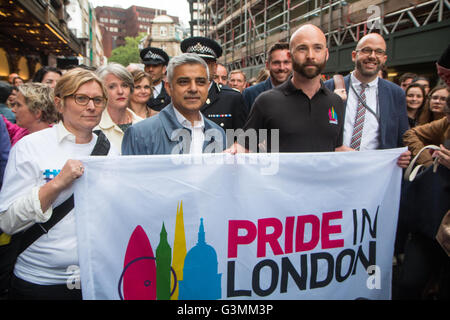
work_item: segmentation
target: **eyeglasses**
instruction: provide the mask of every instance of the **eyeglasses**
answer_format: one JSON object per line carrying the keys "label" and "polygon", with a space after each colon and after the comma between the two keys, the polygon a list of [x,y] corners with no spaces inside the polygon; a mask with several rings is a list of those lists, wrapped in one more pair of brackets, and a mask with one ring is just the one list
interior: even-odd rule
{"label": "eyeglasses", "polygon": [[90,100],[92,100],[95,107],[102,108],[106,107],[106,98],[105,98],[101,96],[94,97],[92,98],[86,95],[82,94],[74,94],[67,97],[73,97],[75,101],[78,105],[85,106],[89,105]]}
{"label": "eyeglasses", "polygon": [[380,49],[373,49],[368,47],[364,47],[364,48],[356,50],[356,52],[360,52],[364,54],[365,55],[371,55],[373,51],[374,53],[375,51],[375,55],[378,57],[384,56],[386,52],[384,50]]}
{"label": "eyeglasses", "polygon": [[431,96],[431,98],[430,96],[431,100],[438,100],[442,102],[445,102],[447,99],[447,97],[441,96]]}

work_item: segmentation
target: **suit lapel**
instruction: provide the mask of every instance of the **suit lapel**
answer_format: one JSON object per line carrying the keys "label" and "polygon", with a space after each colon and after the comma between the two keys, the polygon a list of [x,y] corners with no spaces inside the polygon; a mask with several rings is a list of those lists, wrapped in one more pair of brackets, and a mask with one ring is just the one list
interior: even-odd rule
{"label": "suit lapel", "polygon": [[207,100],[201,109],[202,112],[212,105],[218,100],[219,96],[219,89],[216,83],[213,80],[213,83],[211,87],[208,92],[208,96]]}
{"label": "suit lapel", "polygon": [[266,91],[272,89],[272,83],[270,77],[264,82],[264,90]]}
{"label": "suit lapel", "polygon": [[378,95],[379,117],[380,121],[379,122],[380,144],[380,148],[383,148],[384,144],[386,140],[386,124],[389,120],[389,112],[390,114],[389,105],[390,107],[389,98],[390,98],[389,91],[386,85],[383,80],[379,78],[378,81]]}
{"label": "suit lapel", "polygon": [[347,95],[349,94],[350,84],[350,74],[344,77],[345,86],[347,94]]}
{"label": "suit lapel", "polygon": [[156,99],[164,99],[167,95],[166,89],[165,88],[164,81],[162,81],[162,87],[160,92]]}

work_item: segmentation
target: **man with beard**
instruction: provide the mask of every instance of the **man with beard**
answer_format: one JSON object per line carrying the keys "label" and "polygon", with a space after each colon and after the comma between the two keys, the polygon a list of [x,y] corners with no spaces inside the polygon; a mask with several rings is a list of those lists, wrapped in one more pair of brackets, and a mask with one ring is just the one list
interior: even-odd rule
{"label": "man with beard", "polygon": [[159,112],[167,105],[171,102],[170,96],[168,94],[165,89],[163,78],[166,72],[166,68],[169,61],[169,57],[165,51],[159,48],[153,47],[147,47],[140,52],[140,56],[143,64],[144,64],[144,71],[150,75],[153,81],[152,88],[152,96],[147,103],[148,107],[155,111]]}
{"label": "man with beard", "polygon": [[[260,129],[267,129],[267,141],[263,141],[262,135],[258,137],[258,146],[251,145],[246,143],[245,147],[253,152],[329,152],[342,145],[344,110],[344,105],[340,97],[324,86],[320,79],[322,71],[328,58],[328,52],[325,35],[319,28],[313,25],[304,25],[293,34],[290,40],[290,50],[289,55],[292,59],[293,67],[293,75],[286,81],[280,85],[259,95],[254,103],[244,130],[252,129],[256,130],[256,135],[261,134]],[[236,144],[226,152],[234,153],[246,151],[237,143],[243,143],[239,136]],[[279,151],[276,147],[276,141],[272,141],[272,130],[279,130],[279,137],[273,137],[279,139]],[[249,138],[252,131],[246,131],[244,136]]]}
{"label": "man with beard", "polygon": [[[361,38],[352,54],[352,60],[355,64],[355,70],[344,78],[347,94],[344,131],[343,146],[336,151],[343,151],[384,149],[402,147],[403,143],[402,137],[404,132],[408,129],[405,94],[399,86],[391,82],[378,77],[379,72],[387,60],[386,51],[386,43],[382,36],[376,33],[371,33]],[[400,157],[397,162],[400,167],[407,168],[410,160],[410,152],[406,151]],[[329,80],[324,83],[330,90],[334,90],[334,80]]]}
{"label": "man with beard", "polygon": [[289,44],[284,42],[277,42],[268,50],[268,59],[266,62],[266,67],[270,75],[267,80],[245,89],[242,93],[247,107],[247,112],[249,112],[256,98],[263,92],[278,86],[286,81],[292,73],[292,61],[289,52]]}

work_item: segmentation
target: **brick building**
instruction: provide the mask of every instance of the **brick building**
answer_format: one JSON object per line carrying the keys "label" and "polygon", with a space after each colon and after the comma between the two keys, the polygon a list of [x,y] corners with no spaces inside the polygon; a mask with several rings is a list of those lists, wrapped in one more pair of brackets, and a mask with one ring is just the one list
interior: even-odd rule
{"label": "brick building", "polygon": [[[115,7],[102,6],[95,9],[97,19],[101,27],[103,39],[103,44],[105,56],[109,57],[112,50],[119,46],[125,45],[125,37],[135,37],[142,33],[150,34],[153,20],[156,16],[168,14],[165,10],[135,6],[131,6],[127,9]],[[179,24],[179,17],[170,16],[176,24]]]}

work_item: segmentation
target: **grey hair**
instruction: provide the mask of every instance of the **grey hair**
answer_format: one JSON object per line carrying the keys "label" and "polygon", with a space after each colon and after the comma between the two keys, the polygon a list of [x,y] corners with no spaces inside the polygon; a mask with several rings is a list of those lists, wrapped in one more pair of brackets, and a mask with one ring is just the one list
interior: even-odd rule
{"label": "grey hair", "polygon": [[99,78],[100,78],[103,82],[108,74],[112,74],[127,84],[130,88],[131,92],[135,91],[134,90],[134,81],[133,77],[129,71],[123,66],[120,64],[112,62],[105,66],[103,66],[97,69],[96,73]]}
{"label": "grey hair", "polygon": [[167,68],[167,79],[170,84],[173,79],[173,76],[175,68],[182,65],[187,64],[199,64],[203,66],[206,70],[207,74],[207,79],[209,79],[209,71],[208,66],[205,61],[201,57],[194,53],[183,53],[183,54],[173,57],[170,61]]}

